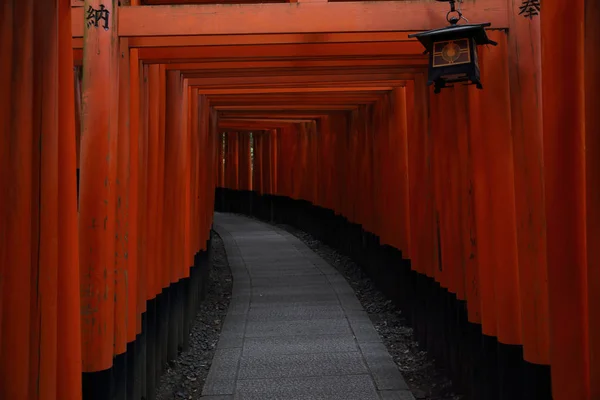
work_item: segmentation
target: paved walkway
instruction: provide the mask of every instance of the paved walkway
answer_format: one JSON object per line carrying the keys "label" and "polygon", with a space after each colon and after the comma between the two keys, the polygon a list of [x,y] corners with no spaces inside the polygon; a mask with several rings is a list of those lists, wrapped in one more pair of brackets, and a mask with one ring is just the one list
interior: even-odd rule
{"label": "paved walkway", "polygon": [[216,213],[215,228],[224,241],[234,280],[232,298],[212,365],[202,393],[202,400],[325,400],[413,400],[411,393],[364,310],[344,278],[332,267],[292,235],[269,225],[243,217]]}

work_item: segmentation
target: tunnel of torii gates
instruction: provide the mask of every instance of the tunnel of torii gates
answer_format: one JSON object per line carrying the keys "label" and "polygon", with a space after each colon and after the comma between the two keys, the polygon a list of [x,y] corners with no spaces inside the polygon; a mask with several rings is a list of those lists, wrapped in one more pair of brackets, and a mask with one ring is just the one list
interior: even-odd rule
{"label": "tunnel of torii gates", "polygon": [[600,400],[600,57],[600,2],[545,0],[540,12],[527,18],[521,11],[530,2],[518,0],[463,1],[462,10],[470,22],[492,22],[488,34],[499,46],[479,48],[483,90],[461,84],[435,95],[427,83],[427,55],[410,33],[446,26],[447,3],[428,1],[349,2],[318,1],[270,4],[175,4],[169,0],[153,0],[144,5],[114,0],[2,0],[0,14],[0,399],[152,399],[164,365],[186,347],[190,322],[203,295],[208,267],[213,209],[231,211],[298,226],[358,260],[380,287],[401,307],[418,340],[447,371],[457,388],[470,399]]}

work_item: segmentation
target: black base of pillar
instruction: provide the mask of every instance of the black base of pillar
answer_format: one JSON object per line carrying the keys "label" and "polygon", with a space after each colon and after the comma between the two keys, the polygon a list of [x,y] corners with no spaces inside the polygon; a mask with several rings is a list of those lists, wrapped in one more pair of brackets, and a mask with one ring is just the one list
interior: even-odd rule
{"label": "black base of pillar", "polygon": [[187,345],[191,326],[206,291],[210,272],[211,248],[210,239],[207,243],[207,250],[199,253],[194,257],[194,265],[190,270],[190,276],[165,288],[160,294],[146,303],[147,310],[141,315],[142,330],[134,342],[128,343],[126,353],[114,357],[112,368],[103,371],[84,373],[82,377],[82,400],[152,400],[156,398],[156,389],[161,376],[170,361],[174,360]]}

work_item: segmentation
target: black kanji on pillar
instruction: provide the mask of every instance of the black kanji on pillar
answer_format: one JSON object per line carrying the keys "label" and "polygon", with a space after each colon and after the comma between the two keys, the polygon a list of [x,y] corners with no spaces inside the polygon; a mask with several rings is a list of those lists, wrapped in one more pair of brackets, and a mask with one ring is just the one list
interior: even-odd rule
{"label": "black kanji on pillar", "polygon": [[540,9],[540,0],[523,0],[521,7],[520,5],[520,10],[519,15],[523,15],[527,18],[533,19],[533,17],[539,15]]}
{"label": "black kanji on pillar", "polygon": [[87,23],[88,28],[92,26],[97,27],[100,21],[103,21],[103,26],[102,26],[105,30],[109,30],[109,19],[110,11],[106,9],[104,5],[99,5],[100,9],[98,11],[91,6],[89,6],[86,17]]}

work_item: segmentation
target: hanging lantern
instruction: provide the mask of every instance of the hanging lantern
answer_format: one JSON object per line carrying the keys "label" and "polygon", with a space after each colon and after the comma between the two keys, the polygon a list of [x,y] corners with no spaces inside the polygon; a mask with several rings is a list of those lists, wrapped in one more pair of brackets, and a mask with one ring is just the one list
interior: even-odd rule
{"label": "hanging lantern", "polygon": [[468,84],[475,84],[478,89],[482,89],[477,54],[477,46],[486,44],[497,45],[497,43],[489,39],[484,28],[490,26],[491,23],[457,25],[460,19],[465,19],[460,11],[455,8],[455,0],[436,0],[450,3],[451,8],[446,17],[451,26],[409,35],[409,38],[417,38],[426,49],[425,54],[429,53],[428,85],[434,84],[434,93],[439,93],[441,89],[455,83],[464,82]]}

